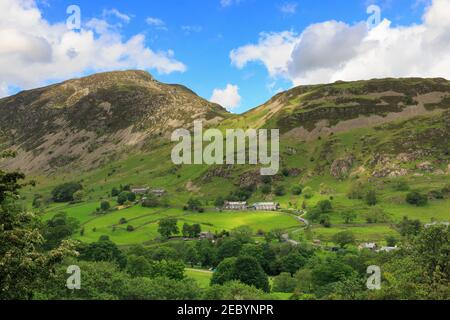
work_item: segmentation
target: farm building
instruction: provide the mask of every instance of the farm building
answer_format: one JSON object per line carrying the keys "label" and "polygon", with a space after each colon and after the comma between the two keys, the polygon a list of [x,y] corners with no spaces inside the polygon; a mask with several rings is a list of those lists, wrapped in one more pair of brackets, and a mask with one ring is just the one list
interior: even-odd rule
{"label": "farm building", "polygon": [[200,239],[204,239],[213,240],[214,238],[214,234],[210,232],[201,232],[200,235]]}
{"label": "farm building", "polygon": [[131,192],[137,195],[141,195],[146,194],[149,190],[149,188],[147,187],[133,187],[135,188],[131,188]]}
{"label": "farm building", "polygon": [[166,190],[162,189],[153,189],[149,191],[151,192],[149,193],[151,193],[155,196],[157,197],[161,197],[165,195],[166,194]]}
{"label": "farm building", "polygon": [[377,248],[377,244],[375,243],[362,243],[362,244],[358,246],[359,250],[367,249],[370,250],[376,250]]}
{"label": "farm building", "polygon": [[249,207],[248,206],[247,202],[235,202],[225,201],[223,209],[228,210],[245,210]]}
{"label": "farm building", "polygon": [[386,247],[382,247],[379,251],[378,249],[377,252],[388,252],[395,251],[399,249],[396,245],[396,247],[390,247],[384,246]]}
{"label": "farm building", "polygon": [[269,202],[260,202],[253,204],[253,206],[252,206],[254,210],[265,211],[277,211],[280,207],[279,203]]}

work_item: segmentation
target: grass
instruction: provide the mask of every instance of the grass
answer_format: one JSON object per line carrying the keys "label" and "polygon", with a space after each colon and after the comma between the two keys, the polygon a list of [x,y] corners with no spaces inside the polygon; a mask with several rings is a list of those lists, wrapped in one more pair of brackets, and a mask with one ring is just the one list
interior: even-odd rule
{"label": "grass", "polygon": [[213,272],[212,272],[208,270],[198,269],[186,268],[185,271],[185,276],[193,279],[196,281],[200,288],[205,289],[209,287],[211,279]]}

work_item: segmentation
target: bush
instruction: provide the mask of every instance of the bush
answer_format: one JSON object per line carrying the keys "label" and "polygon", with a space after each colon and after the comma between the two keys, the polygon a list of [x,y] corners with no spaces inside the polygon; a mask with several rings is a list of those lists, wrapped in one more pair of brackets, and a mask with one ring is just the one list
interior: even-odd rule
{"label": "bush", "polygon": [[305,187],[302,191],[303,194],[306,199],[308,199],[312,198],[314,194],[311,188],[309,187]]}
{"label": "bush", "polygon": [[349,231],[343,231],[338,233],[337,233],[332,237],[333,242],[337,244],[342,248],[346,247],[347,245],[354,244],[355,242],[355,237],[353,233]]}
{"label": "bush", "polygon": [[127,223],[127,219],[126,218],[122,218],[118,221],[120,222],[118,223],[122,225]]}
{"label": "bush", "polygon": [[135,230],[133,226],[129,225],[128,225],[126,230],[129,232],[133,232]]}
{"label": "bush", "polygon": [[278,196],[284,196],[286,192],[285,193],[285,188],[282,186],[277,186],[275,189],[275,195]]}
{"label": "bush", "polygon": [[109,202],[107,201],[102,201],[100,205],[100,209],[104,212],[108,211],[111,207]]}
{"label": "bush", "polygon": [[330,201],[328,200],[323,200],[318,202],[317,207],[320,211],[320,212],[324,213],[328,213],[332,211],[332,205]]}
{"label": "bush", "polygon": [[410,189],[409,186],[405,180],[397,180],[392,183],[392,186],[393,190],[398,191],[408,191]]}
{"label": "bush", "polygon": [[298,186],[294,186],[292,189],[292,194],[295,195],[301,195],[303,190],[303,187],[300,185],[296,185]]}
{"label": "bush", "polygon": [[80,183],[74,182],[69,182],[71,183],[66,183],[56,186],[52,191],[52,197],[53,201],[58,202],[67,202],[74,201],[74,193],[82,189],[82,185]]}
{"label": "bush", "polygon": [[142,207],[149,208],[154,208],[159,206],[160,204],[159,200],[154,196],[150,195],[147,198],[142,201]]}
{"label": "bush", "polygon": [[425,206],[428,202],[428,197],[425,195],[421,194],[418,192],[414,191],[407,194],[406,198],[406,202],[412,205],[421,206]]}
{"label": "bush", "polygon": [[365,198],[365,202],[366,200],[367,205],[371,206],[375,206],[377,203],[377,198],[375,190],[369,190],[366,195]]}
{"label": "bush", "polygon": [[273,285],[273,289],[272,291],[276,292],[293,293],[296,286],[296,283],[294,279],[289,272],[285,272],[283,273],[282,273],[278,276],[274,278]]}
{"label": "bush", "polygon": [[272,192],[272,188],[270,184],[264,184],[261,188],[261,192],[266,195],[271,193]]}

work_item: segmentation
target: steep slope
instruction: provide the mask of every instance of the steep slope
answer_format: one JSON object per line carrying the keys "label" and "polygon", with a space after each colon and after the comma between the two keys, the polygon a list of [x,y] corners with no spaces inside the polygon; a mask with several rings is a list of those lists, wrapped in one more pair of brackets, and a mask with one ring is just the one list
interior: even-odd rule
{"label": "steep slope", "polygon": [[189,128],[195,119],[204,119],[213,124],[229,116],[224,109],[197,96],[194,92],[180,85],[171,85],[160,83],[147,73],[142,71],[124,71],[97,74],[87,77],[68,81],[47,87],[23,92],[0,100],[0,121],[2,148],[11,148],[18,151],[18,157],[6,163],[8,167],[21,169],[27,172],[41,173],[51,171],[69,165],[72,171],[76,167],[90,168],[98,165],[110,158],[122,154],[125,150],[150,148],[160,140],[169,137],[174,128],[184,127]]}
{"label": "steep slope", "polygon": [[450,105],[450,82],[444,79],[431,79],[410,78],[406,79],[382,79],[366,81],[346,82],[338,82],[331,84],[308,86],[300,86],[279,94],[275,96],[265,104],[250,111],[238,117],[225,122],[224,125],[238,126],[279,128],[285,137],[295,138],[301,140],[312,140],[332,133],[345,132],[353,129],[371,127],[397,120],[402,120],[426,114],[438,110],[448,109]]}

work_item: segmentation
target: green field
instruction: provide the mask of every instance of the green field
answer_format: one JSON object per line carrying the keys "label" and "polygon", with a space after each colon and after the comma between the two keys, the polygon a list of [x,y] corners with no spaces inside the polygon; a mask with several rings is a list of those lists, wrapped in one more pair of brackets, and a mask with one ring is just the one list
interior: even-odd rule
{"label": "green field", "polygon": [[208,288],[210,284],[210,281],[212,276],[212,272],[208,270],[186,268],[185,271],[185,276],[194,279],[198,283],[199,287],[204,288]]}

